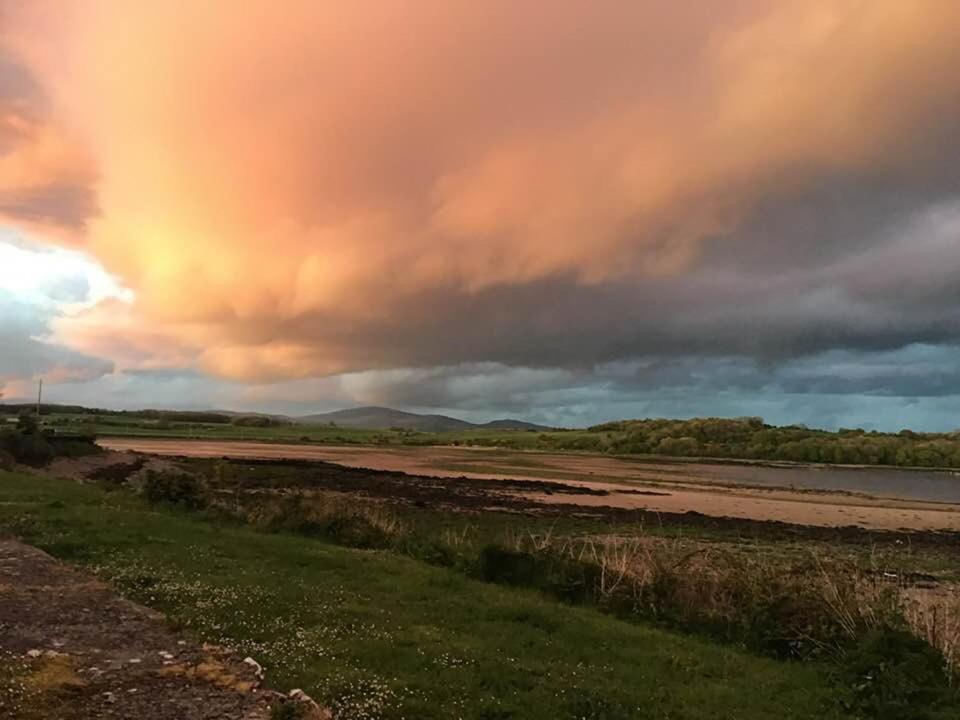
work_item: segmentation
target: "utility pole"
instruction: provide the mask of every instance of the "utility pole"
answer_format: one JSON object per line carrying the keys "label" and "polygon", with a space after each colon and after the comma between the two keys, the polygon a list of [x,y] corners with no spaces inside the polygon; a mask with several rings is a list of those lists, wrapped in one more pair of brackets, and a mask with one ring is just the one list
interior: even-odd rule
{"label": "utility pole", "polygon": [[36,412],[38,421],[39,423],[41,412],[42,390],[43,381],[41,377],[39,381],[37,401],[37,405]]}

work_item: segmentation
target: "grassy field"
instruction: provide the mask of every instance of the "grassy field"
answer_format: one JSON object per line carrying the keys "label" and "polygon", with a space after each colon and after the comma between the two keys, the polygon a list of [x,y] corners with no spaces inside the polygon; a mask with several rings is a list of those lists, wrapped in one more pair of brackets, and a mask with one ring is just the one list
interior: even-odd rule
{"label": "grassy field", "polygon": [[421,445],[464,445],[561,452],[586,452],[630,456],[650,456],[695,459],[700,458],[837,465],[875,465],[908,468],[960,468],[960,433],[919,433],[907,430],[892,434],[855,428],[829,431],[796,426],[774,426],[765,424],[760,418],[698,418],[687,420],[649,419],[612,422],[586,429],[535,431],[528,430],[472,429],[460,431],[424,432],[396,428],[379,430],[343,428],[332,425],[273,424],[267,427],[254,427],[215,413],[187,413],[144,411],[140,414],[78,412],[44,414],[44,424],[60,429],[77,430],[104,435],[225,439],[336,444]]}
{"label": "grassy field", "polygon": [[477,430],[434,432],[426,432],[395,429],[365,429],[303,424],[257,427],[241,426],[225,423],[190,422],[104,415],[100,416],[60,414],[44,415],[44,424],[53,427],[69,429],[83,429],[100,436],[158,437],[229,440],[250,440],[268,442],[305,442],[327,444],[371,444],[408,446],[429,445],[471,445],[500,446],[518,449],[547,449],[576,444],[578,440],[595,440],[596,435],[585,430],[560,431],[540,433],[517,430]]}
{"label": "grassy field", "polygon": [[[641,461],[736,463],[814,466],[876,466],[909,469],[951,471],[960,466],[960,434],[921,434],[904,431],[896,435],[845,429],[834,433],[786,427],[751,430],[748,420],[628,421],[587,429],[567,429],[540,431],[509,429],[476,429],[437,432],[400,429],[365,429],[312,424],[282,424],[260,427],[221,422],[152,418],[133,415],[49,413],[42,418],[44,428],[107,437],[171,438],[248,441],[293,444],[386,446],[395,449],[429,446],[479,447],[511,453],[514,468],[539,466],[534,456],[518,454],[530,452],[586,454]],[[702,433],[708,438],[718,431],[714,424],[722,429],[730,425],[740,434],[735,437],[696,440],[682,433]],[[633,426],[666,426],[636,436]],[[791,439],[795,433],[805,439]],[[751,445],[746,438],[758,439]]]}
{"label": "grassy field", "polygon": [[356,550],[298,536],[262,533],[248,528],[150,508],[129,493],[16,474],[0,473],[0,531],[20,536],[57,556],[88,568],[113,581],[124,594],[163,611],[195,637],[230,645],[261,660],[277,688],[300,686],[335,707],[339,718],[718,718],[845,718],[828,664],[783,662],[754,656],[736,648],[617,619],[590,609],[566,606],[534,592],[477,582],[454,569],[438,568],[392,552]]}

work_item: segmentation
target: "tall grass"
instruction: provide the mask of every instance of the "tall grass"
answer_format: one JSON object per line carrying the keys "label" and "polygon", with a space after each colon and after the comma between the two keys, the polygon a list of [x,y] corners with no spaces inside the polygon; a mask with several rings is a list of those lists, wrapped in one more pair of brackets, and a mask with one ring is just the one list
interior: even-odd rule
{"label": "tall grass", "polygon": [[740,544],[716,544],[648,535],[632,527],[629,535],[578,536],[510,529],[495,543],[469,525],[432,531],[407,521],[389,504],[346,494],[290,492],[224,494],[217,504],[259,528],[324,537],[351,547],[389,549],[435,564],[459,566],[467,572],[490,582],[535,588],[570,602],[590,604],[624,617],[642,619],[739,644],[769,655],[792,658],[825,657],[839,659],[872,632],[908,631],[940,652],[952,677],[960,678],[960,598],[956,592],[923,592],[880,570],[811,553],[788,562],[746,541]]}
{"label": "tall grass", "polygon": [[950,676],[955,684],[960,683],[960,589],[952,587],[947,590],[915,588],[905,589],[902,594],[902,605],[905,621],[913,633],[941,652],[945,660]]}
{"label": "tall grass", "polygon": [[314,536],[324,536],[354,547],[381,548],[391,547],[411,534],[411,529],[392,508],[381,502],[372,501],[360,501],[355,498],[328,493],[310,496],[296,491],[285,495],[263,494],[261,502],[243,507],[242,512],[244,520],[258,527],[273,531],[283,530]]}
{"label": "tall grass", "polygon": [[955,589],[932,591],[912,587],[900,577],[839,560],[827,560],[811,552],[805,561],[788,563],[754,552],[749,544],[730,547],[645,536],[572,538],[548,534],[511,534],[504,545],[516,567],[553,567],[554,576],[562,576],[565,568],[580,567],[579,576],[594,583],[585,593],[612,611],[656,619],[676,627],[700,630],[774,654],[796,657],[829,655],[837,658],[872,630],[906,629],[941,652],[948,671],[956,680],[960,674],[960,596]]}

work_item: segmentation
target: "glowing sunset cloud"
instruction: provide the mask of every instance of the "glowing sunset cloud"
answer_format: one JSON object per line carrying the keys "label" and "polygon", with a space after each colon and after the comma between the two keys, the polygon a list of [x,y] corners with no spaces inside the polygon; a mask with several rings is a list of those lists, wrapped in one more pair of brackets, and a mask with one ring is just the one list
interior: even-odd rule
{"label": "glowing sunset cloud", "polygon": [[[915,215],[949,199],[960,116],[959,4],[937,0],[737,0],[718,4],[567,0],[551,3],[432,1],[238,3],[0,0],[0,215],[40,240],[84,247],[136,293],[133,307],[107,303],[84,319],[57,324],[60,339],[137,367],[172,363],[244,380],[299,378],[370,369],[496,362],[512,366],[577,367],[659,353],[685,352],[761,356],[870,344],[856,334],[875,323],[856,282],[836,294],[837,312],[825,314],[824,284],[840,283],[844,255],[880,251]],[[794,257],[823,258],[819,276],[784,277],[805,265]],[[772,252],[785,264],[769,273],[745,265]],[[841,221],[837,198],[869,209]],[[938,341],[952,333],[930,319],[923,338]],[[897,348],[910,338],[884,336],[872,345]],[[723,266],[725,251],[737,256],[740,267]],[[788,309],[777,304],[790,291],[798,296]],[[792,236],[778,230],[792,212]],[[913,203],[894,208],[890,193]],[[863,198],[864,187],[887,199]]]}

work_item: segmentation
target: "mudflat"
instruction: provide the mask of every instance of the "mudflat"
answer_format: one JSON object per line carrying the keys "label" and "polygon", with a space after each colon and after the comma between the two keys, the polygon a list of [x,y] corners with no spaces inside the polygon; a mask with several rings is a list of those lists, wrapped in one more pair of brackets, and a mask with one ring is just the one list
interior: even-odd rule
{"label": "mudflat", "polygon": [[[112,450],[192,457],[219,457],[326,461],[349,467],[405,473],[423,477],[463,478],[481,481],[509,481],[500,492],[542,504],[684,513],[829,527],[852,526],[882,530],[960,530],[960,500],[942,500],[960,492],[960,479],[950,473],[926,473],[878,468],[860,469],[838,468],[809,469],[625,459],[611,456],[507,451],[496,449],[437,446],[421,447],[335,446],[258,443],[253,442],[136,438],[102,438],[100,444]],[[549,481],[554,485],[595,491],[582,493],[515,484],[519,481]]]}

